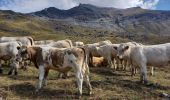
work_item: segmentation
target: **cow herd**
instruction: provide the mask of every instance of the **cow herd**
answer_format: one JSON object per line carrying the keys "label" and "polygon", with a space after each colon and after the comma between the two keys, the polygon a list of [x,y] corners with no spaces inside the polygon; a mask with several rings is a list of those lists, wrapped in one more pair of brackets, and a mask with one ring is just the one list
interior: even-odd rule
{"label": "cow herd", "polygon": [[68,39],[55,41],[53,40],[48,40],[34,41],[32,37],[0,37],[0,72],[3,72],[1,60],[9,61],[10,71],[9,69],[8,75],[14,74],[17,75],[19,66],[24,66],[24,67],[28,66],[31,61],[39,71],[38,77],[39,75],[38,87],[37,85],[36,92],[38,92],[46,83],[46,79],[48,75],[50,69],[55,70],[59,72],[61,76],[68,76],[68,72],[73,68],[77,82],[79,98],[82,94],[82,89],[83,81],[85,80],[89,91],[88,92],[89,96],[92,92],[92,89],[89,78],[89,67],[96,66],[105,66],[114,70],[119,69],[125,70],[128,66],[131,70],[132,75],[135,75],[137,69],[140,68],[140,81],[143,83],[147,83],[147,66],[163,66],[167,65],[170,61],[170,43],[155,45],[143,45],[139,43],[134,42],[130,42],[117,44],[112,44],[109,40],[101,41],[96,43],[90,44],[85,44],[80,41],[73,42]]}

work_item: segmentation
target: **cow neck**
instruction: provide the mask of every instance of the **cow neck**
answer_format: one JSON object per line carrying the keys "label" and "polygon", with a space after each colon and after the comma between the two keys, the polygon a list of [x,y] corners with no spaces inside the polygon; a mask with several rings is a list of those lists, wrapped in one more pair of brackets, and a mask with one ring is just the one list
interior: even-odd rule
{"label": "cow neck", "polygon": [[31,61],[35,61],[36,59],[37,53],[39,53],[41,49],[40,47],[31,47],[29,48],[28,49],[28,54],[29,58]]}

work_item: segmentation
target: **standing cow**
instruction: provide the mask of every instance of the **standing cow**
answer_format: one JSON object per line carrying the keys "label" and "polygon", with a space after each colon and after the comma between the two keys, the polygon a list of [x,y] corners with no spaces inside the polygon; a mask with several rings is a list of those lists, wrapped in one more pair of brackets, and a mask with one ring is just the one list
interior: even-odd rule
{"label": "standing cow", "polygon": [[73,68],[75,72],[77,80],[79,95],[80,96],[82,95],[82,91],[83,79],[84,77],[86,81],[88,86],[89,92],[90,95],[92,90],[89,79],[89,68],[86,62],[87,59],[86,56],[85,50],[81,48],[66,48],[68,49],[61,48],[43,47],[38,47],[34,46],[30,47],[26,47],[22,46],[24,47],[20,47],[19,51],[19,55],[25,58],[25,57],[31,60],[39,70],[39,81],[37,91],[42,88],[42,83],[45,82],[47,76],[49,71],[49,69],[57,70],[58,71],[64,73],[68,72],[71,68]]}
{"label": "standing cow", "polygon": [[86,51],[88,60],[87,59],[89,66],[93,66],[92,61],[93,63],[93,57],[101,57],[101,56],[97,51],[96,47],[97,47],[108,44],[113,44],[108,40],[104,40],[106,41],[101,41],[97,43],[89,44],[84,45],[83,47]]}
{"label": "standing cow", "polygon": [[126,43],[121,44],[118,48],[118,56],[120,59],[124,58],[128,58],[132,65],[132,66],[139,67],[140,67],[141,71],[140,79],[142,83],[147,83],[147,66],[164,66],[169,64],[170,60],[170,43],[155,45],[140,45],[132,46]]}
{"label": "standing cow", "polygon": [[[15,71],[15,75],[17,75],[17,69],[19,65],[19,61],[21,61],[21,59],[19,59],[18,54],[18,52],[17,47],[23,45],[19,42],[15,42],[14,41],[10,42],[0,43],[0,63],[1,61],[1,60],[8,61],[6,60],[10,60],[10,72],[9,70],[8,75],[11,75],[13,71]],[[0,69],[2,67],[1,62],[0,64]],[[2,68],[1,71],[2,73]]]}

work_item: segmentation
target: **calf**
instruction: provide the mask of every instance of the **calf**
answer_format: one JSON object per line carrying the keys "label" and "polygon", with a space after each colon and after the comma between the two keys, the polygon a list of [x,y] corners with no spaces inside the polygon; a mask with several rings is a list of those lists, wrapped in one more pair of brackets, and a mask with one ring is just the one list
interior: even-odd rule
{"label": "calf", "polygon": [[69,71],[69,70],[73,68],[75,72],[77,80],[79,95],[80,97],[82,94],[83,77],[86,81],[88,86],[89,92],[90,95],[92,90],[89,79],[89,68],[86,62],[87,58],[86,57],[85,50],[81,48],[61,48],[43,47],[38,47],[34,46],[30,47],[26,47],[22,46],[21,48],[20,46],[19,53],[20,57],[22,57],[30,59],[35,65],[39,70],[39,81],[38,86],[36,91],[40,90],[44,81],[44,84],[50,68],[51,69],[56,70],[60,72],[65,73]]}

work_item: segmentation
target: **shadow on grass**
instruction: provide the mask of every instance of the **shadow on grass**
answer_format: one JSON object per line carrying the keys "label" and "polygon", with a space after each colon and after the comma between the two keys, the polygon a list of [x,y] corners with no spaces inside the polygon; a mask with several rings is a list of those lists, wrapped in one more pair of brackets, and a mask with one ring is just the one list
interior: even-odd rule
{"label": "shadow on grass", "polygon": [[107,76],[131,76],[125,72],[128,72],[126,71],[116,71],[111,68],[101,67],[97,68],[90,68],[90,72],[93,73],[94,73]]}
{"label": "shadow on grass", "polygon": [[57,99],[55,98],[61,99],[65,98],[68,99],[66,98],[75,99],[76,97],[76,93],[71,92],[73,91],[58,89],[51,89],[45,88],[45,87],[38,92],[39,93],[35,92],[36,87],[29,83],[23,83],[21,84],[16,84],[4,87],[1,87],[5,89],[5,90],[9,90],[9,89],[17,95],[21,97],[21,98],[25,98],[38,99],[36,98],[41,99],[55,99],[53,98]]}

